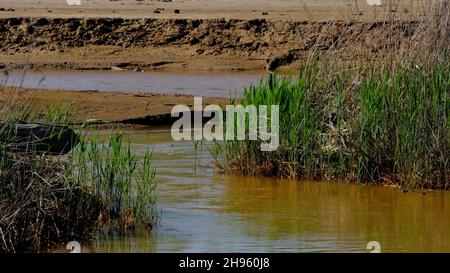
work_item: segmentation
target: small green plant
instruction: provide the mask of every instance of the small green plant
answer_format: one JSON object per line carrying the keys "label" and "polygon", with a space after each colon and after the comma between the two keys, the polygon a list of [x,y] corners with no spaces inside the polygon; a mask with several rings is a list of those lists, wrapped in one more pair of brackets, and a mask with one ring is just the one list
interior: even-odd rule
{"label": "small green plant", "polygon": [[74,116],[74,112],[71,105],[54,105],[50,107],[49,107],[43,121],[48,123],[57,124],[63,124],[65,125],[70,123]]}

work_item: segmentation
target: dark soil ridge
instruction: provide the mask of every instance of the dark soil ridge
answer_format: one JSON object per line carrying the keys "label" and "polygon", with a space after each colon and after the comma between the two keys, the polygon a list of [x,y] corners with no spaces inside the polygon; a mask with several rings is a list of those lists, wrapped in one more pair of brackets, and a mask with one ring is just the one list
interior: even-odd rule
{"label": "dark soil ridge", "polygon": [[[190,48],[191,56],[234,56],[249,59],[265,59],[267,68],[272,69],[290,64],[297,60],[305,59],[312,52],[320,52],[330,50],[342,50],[340,57],[347,59],[361,58],[367,59],[385,49],[398,47],[406,38],[413,35],[418,24],[416,21],[374,22],[348,22],[340,21],[318,22],[291,22],[260,19],[252,20],[228,20],[210,19],[206,20],[176,19],[145,19],[95,18],[88,19],[66,18],[0,18],[0,54],[11,55],[31,51],[56,52],[63,52],[68,49],[92,46],[114,46],[124,51],[142,48],[160,48],[169,47]],[[116,63],[122,67],[132,67],[134,64]],[[52,64],[57,68],[65,67],[61,64]],[[155,67],[154,62],[146,65]],[[66,65],[77,68],[75,64]]]}

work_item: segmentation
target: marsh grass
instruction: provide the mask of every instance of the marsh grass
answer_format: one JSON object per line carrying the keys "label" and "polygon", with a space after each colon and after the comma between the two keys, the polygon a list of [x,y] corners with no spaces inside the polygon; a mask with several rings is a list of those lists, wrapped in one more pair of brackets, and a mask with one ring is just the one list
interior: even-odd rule
{"label": "marsh grass", "polygon": [[[11,145],[10,141],[14,140],[16,135],[15,120],[11,119],[7,124],[3,123],[1,127],[0,168],[0,252],[14,252],[37,251],[42,248],[49,247],[59,243],[66,243],[72,240],[87,239],[92,236],[92,230],[95,226],[101,205],[99,199],[73,184],[64,174],[64,167],[66,163],[61,157],[50,155],[43,151],[40,143],[35,141],[32,136],[23,136],[19,138],[25,141],[25,146],[20,143],[18,151],[16,145]],[[49,138],[57,139],[61,134],[57,131],[51,132]]]}
{"label": "marsh grass", "polygon": [[426,187],[430,188],[449,189],[450,176],[450,66],[438,67],[430,71],[414,67],[408,70],[396,69],[395,72],[374,70],[361,71],[357,79],[353,78],[351,73],[343,72],[335,72],[332,77],[314,64],[302,69],[298,78],[294,80],[290,77],[282,77],[271,74],[267,80],[245,90],[242,105],[279,105],[280,109],[280,148],[275,152],[261,152],[258,141],[228,141],[223,144],[216,144],[213,153],[220,169],[251,174],[260,174],[274,176],[301,177],[366,182],[399,184],[406,188]]}
{"label": "marsh grass", "polygon": [[[366,62],[347,63],[333,57],[339,54],[333,47],[327,52],[313,51],[296,79],[271,74],[267,80],[245,89],[243,99],[239,102],[245,105],[280,105],[280,146],[276,152],[260,152],[258,141],[230,141],[215,144],[212,152],[219,170],[274,176],[301,177],[379,183],[390,183],[409,188],[419,187],[449,189],[450,175],[450,74],[450,0],[431,1],[422,7],[424,16],[417,23],[415,32],[406,34],[401,44],[393,44],[383,50],[382,54],[375,54]],[[390,11],[384,25],[399,28],[395,14]],[[340,48],[353,48],[350,43]],[[391,34],[386,27],[388,41]]]}
{"label": "marsh grass", "polygon": [[406,60],[407,64],[413,61],[416,65],[423,66],[430,66],[432,67],[437,64],[442,65],[448,65],[449,61],[450,45],[450,0],[428,0],[422,2],[422,12],[424,15],[421,19],[414,33],[409,42],[404,44],[404,47],[398,55],[402,61]]}
{"label": "marsh grass", "polygon": [[[78,144],[69,155],[51,155],[41,150],[34,141],[28,141],[25,152],[18,153],[10,149],[9,142],[16,133],[14,124],[20,121],[33,122],[37,121],[54,124],[65,125],[72,123],[74,115],[71,106],[56,105],[44,112],[38,111],[28,105],[16,102],[8,105],[8,109],[2,112],[3,122],[0,128],[1,143],[0,148],[0,252],[13,252],[36,251],[75,240],[80,241],[88,240],[106,230],[119,232],[121,234],[139,231],[144,233],[159,223],[160,212],[157,208],[155,173],[151,160],[152,152],[147,152],[143,158],[136,158],[129,142],[124,141],[119,126],[113,126],[109,129],[110,139],[102,140],[97,136],[100,128],[96,127],[88,129],[86,124],[76,127],[79,132]],[[62,133],[56,129],[49,137],[56,140],[60,139]]]}
{"label": "marsh grass", "polygon": [[14,252],[37,251],[42,248],[54,246],[59,243],[66,243],[72,240],[87,239],[92,237],[92,229],[96,224],[100,204],[99,200],[82,189],[75,186],[63,176],[64,172],[62,167],[64,163],[57,159],[45,156],[21,157],[13,157],[2,152],[0,179],[0,252]]}
{"label": "marsh grass", "polygon": [[99,222],[107,227],[116,227],[121,230],[145,227],[150,228],[159,223],[159,212],[156,205],[156,194],[155,171],[151,162],[152,152],[148,150],[142,159],[136,157],[133,152],[129,141],[125,141],[121,132],[114,130],[106,141],[101,139],[95,131],[89,135],[85,134],[81,137],[80,144],[73,150],[67,165],[67,174],[75,183],[101,199],[104,205]]}

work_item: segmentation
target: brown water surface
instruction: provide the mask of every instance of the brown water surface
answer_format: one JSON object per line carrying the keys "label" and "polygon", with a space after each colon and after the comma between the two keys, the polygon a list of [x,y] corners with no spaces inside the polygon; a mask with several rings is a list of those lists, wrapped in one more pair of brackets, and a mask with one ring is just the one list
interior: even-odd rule
{"label": "brown water surface", "polygon": [[127,135],[133,142],[133,146],[141,156],[149,146],[154,148],[154,160],[157,170],[159,206],[162,210],[162,220],[159,228],[146,234],[126,237],[108,236],[83,245],[84,251],[97,252],[367,252],[366,246],[369,241],[379,241],[383,252],[450,252],[450,193],[440,191],[403,193],[401,189],[335,182],[301,181],[257,177],[225,176],[214,174],[212,160],[208,152],[196,153],[191,142],[172,142],[169,129],[158,127],[127,131]]}

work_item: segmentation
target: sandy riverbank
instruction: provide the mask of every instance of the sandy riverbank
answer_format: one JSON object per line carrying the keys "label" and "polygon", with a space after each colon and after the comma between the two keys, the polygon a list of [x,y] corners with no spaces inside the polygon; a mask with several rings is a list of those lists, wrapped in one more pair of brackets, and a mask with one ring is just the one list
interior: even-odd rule
{"label": "sandy riverbank", "polygon": [[342,21],[316,22],[293,22],[261,20],[240,20],[210,19],[206,20],[172,19],[52,19],[42,17],[33,19],[25,18],[0,19],[0,65],[7,68],[18,68],[26,63],[35,68],[68,69],[110,69],[149,70],[158,69],[187,70],[255,70],[269,68],[273,69],[281,67],[297,69],[314,54],[322,52],[333,52],[334,61],[363,61],[372,60],[386,50],[399,47],[406,38],[414,33],[417,25],[416,21],[397,21],[393,23],[373,22],[346,22]]}
{"label": "sandy riverbank", "polygon": [[[18,103],[29,106],[33,109],[40,112],[45,113],[50,107],[55,106],[65,107],[70,106],[73,112],[75,118],[74,122],[82,122],[88,119],[97,119],[114,122],[119,122],[143,124],[150,124],[167,123],[166,119],[170,116],[171,111],[174,105],[180,104],[192,106],[194,101],[192,96],[184,95],[158,94],[138,94],[103,92],[98,92],[94,91],[88,92],[57,90],[27,89],[20,89],[18,92]],[[13,89],[3,89],[0,98],[0,103],[9,102],[14,95]],[[203,98],[203,105],[212,104],[225,105],[227,100],[219,98]]]}
{"label": "sandy riverbank", "polygon": [[[401,1],[399,6],[369,7],[364,0],[351,1],[345,0],[304,0],[305,6],[298,0],[273,1],[263,0],[258,1],[178,0],[165,1],[135,0],[108,1],[82,0],[82,6],[67,6],[65,0],[46,0],[0,1],[0,67],[13,68],[23,66],[26,62],[35,68],[66,69],[111,69],[150,70],[157,69],[182,70],[253,70],[283,68],[296,69],[315,52],[337,50],[336,58],[344,60],[370,59],[384,49],[398,46],[406,36],[414,32],[416,20],[420,9],[417,1]],[[382,23],[386,18],[395,19],[394,25]]]}

